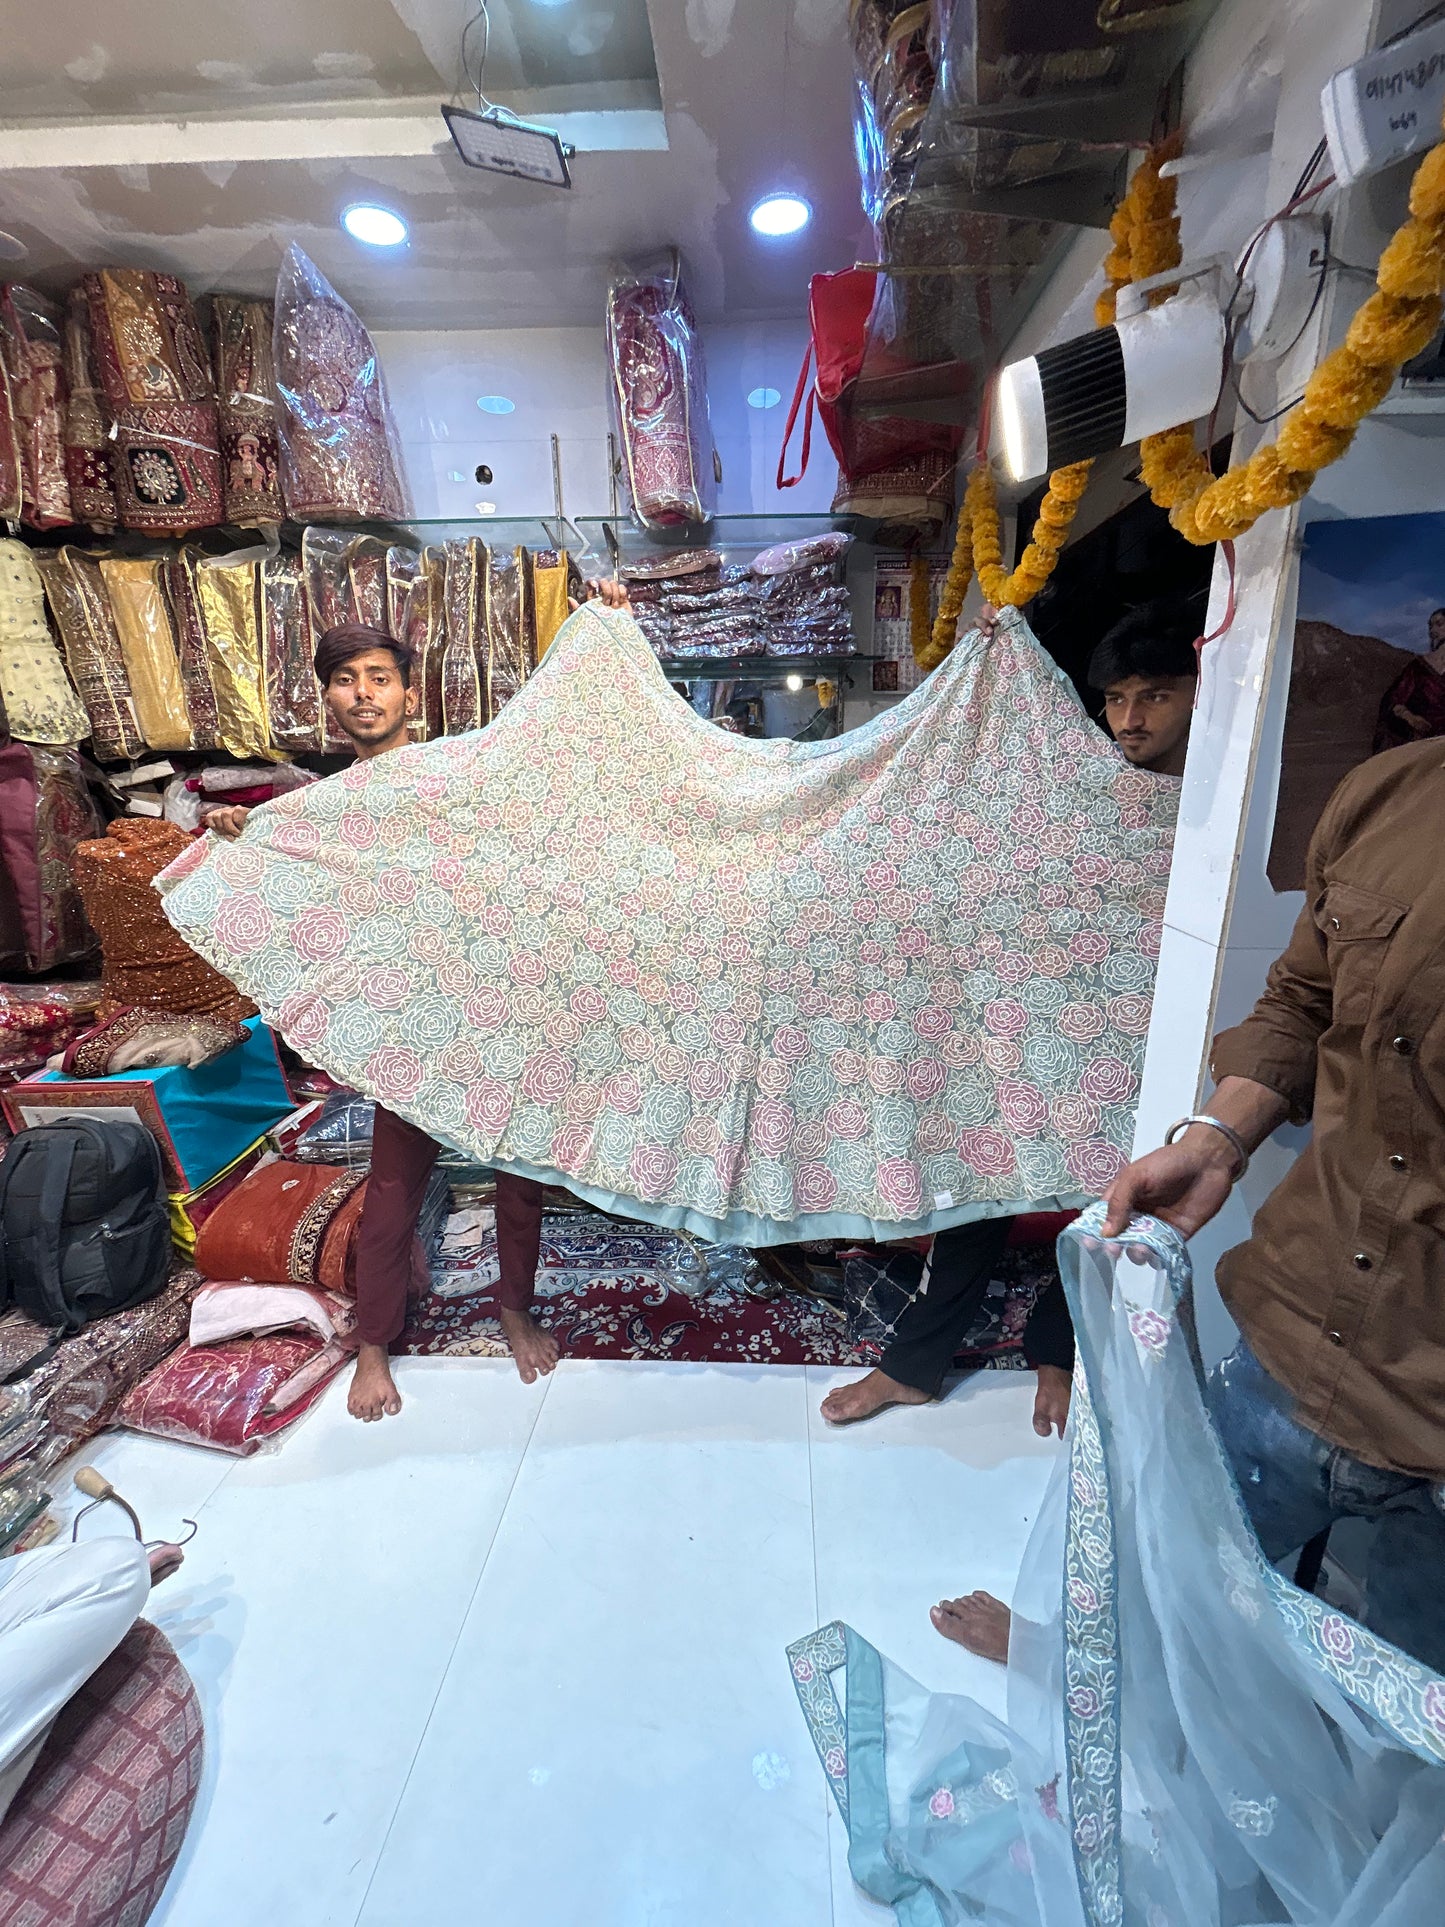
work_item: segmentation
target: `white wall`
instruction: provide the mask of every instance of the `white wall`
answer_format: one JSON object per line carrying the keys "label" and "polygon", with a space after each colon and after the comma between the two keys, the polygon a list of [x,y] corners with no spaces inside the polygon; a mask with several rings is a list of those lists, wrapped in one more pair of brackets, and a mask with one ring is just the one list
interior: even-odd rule
{"label": "white wall", "polygon": [[[571,517],[607,514],[608,377],[600,328],[379,333],[375,336],[406,457],[417,514],[424,517],[471,517],[479,500],[494,501],[497,515],[552,514],[553,498],[550,435],[561,437],[565,508]],[[779,445],[808,334],[804,320],[719,325],[703,330],[713,433],[724,467],[719,512],[827,512],[836,482],[836,467],[822,435],[816,433],[810,470],[801,486],[781,493],[774,487]],[[782,402],[766,411],[747,406],[746,395],[760,386],[779,390]],[[483,396],[504,395],[516,405],[510,415],[488,415],[475,404]],[[484,489],[473,481],[478,463],[491,465],[495,481]]]}

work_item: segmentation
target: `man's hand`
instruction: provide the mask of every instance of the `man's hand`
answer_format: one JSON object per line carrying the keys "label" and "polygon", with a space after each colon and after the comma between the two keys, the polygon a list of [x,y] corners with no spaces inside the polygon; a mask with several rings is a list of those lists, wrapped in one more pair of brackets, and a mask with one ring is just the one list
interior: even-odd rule
{"label": "man's hand", "polygon": [[1393,711],[1395,718],[1404,724],[1418,737],[1428,737],[1432,732],[1432,725],[1428,720],[1413,712],[1406,705],[1396,704]]}
{"label": "man's hand", "polygon": [[1109,1210],[1103,1228],[1104,1238],[1118,1237],[1134,1215],[1155,1215],[1176,1228],[1188,1240],[1221,1209],[1233,1187],[1237,1159],[1226,1137],[1206,1126],[1195,1126],[1173,1145],[1156,1150],[1127,1166],[1104,1195]]}
{"label": "man's hand", "polygon": [[[600,600],[606,606],[626,614],[632,614],[632,607],[625,587],[620,581],[608,578],[588,579],[584,587],[583,600]],[[569,608],[575,612],[579,605],[576,599],[569,597]]]}
{"label": "man's hand", "polygon": [[203,826],[225,840],[234,840],[239,838],[251,811],[246,806],[227,806],[213,810],[203,818]]}
{"label": "man's hand", "polygon": [[[1210,1125],[1195,1124],[1176,1143],[1150,1153],[1127,1166],[1105,1194],[1108,1211],[1101,1234],[1107,1238],[1118,1237],[1132,1215],[1147,1214],[1161,1218],[1188,1239],[1212,1219],[1224,1205],[1239,1174],[1237,1154],[1227,1135]],[[1231,1127],[1251,1154],[1289,1115],[1289,1105],[1273,1090],[1246,1077],[1232,1076],[1221,1081],[1209,1103],[1208,1113]]]}

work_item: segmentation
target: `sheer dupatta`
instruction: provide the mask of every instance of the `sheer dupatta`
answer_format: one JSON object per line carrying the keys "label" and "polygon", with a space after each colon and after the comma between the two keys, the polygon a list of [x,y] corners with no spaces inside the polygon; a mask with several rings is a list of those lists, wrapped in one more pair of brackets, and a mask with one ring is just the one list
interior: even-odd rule
{"label": "sheer dupatta", "polygon": [[[1323,1927],[1416,1927],[1445,1911],[1445,1681],[1281,1577],[1262,1557],[1203,1404],[1192,1323],[1190,1261],[1176,1233],[1149,1219],[1130,1228],[1128,1248],[1100,1242],[1098,1205],[1059,1239],[1060,1262],[1080,1344],[1068,1443],[1029,1543],[1014,1605],[1006,1725],[963,1697],[927,1693],[847,1627],[835,1623],[789,1649],[795,1684],[849,1836],[853,1875],[907,1927],[944,1927],[979,1919],[995,1927],[1250,1927],[1271,1921]],[[834,1682],[846,1679],[846,1713]]]}

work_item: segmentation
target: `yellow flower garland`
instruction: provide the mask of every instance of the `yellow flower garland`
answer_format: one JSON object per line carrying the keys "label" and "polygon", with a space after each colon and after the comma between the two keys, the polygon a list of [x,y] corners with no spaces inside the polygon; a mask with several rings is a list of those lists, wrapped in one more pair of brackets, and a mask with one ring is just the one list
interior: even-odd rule
{"label": "yellow flower garland", "polygon": [[[1146,438],[1141,445],[1141,471],[1155,503],[1169,512],[1171,523],[1191,544],[1202,545],[1240,536],[1269,510],[1297,501],[1308,491],[1319,471],[1345,454],[1360,423],[1388,393],[1400,368],[1432,340],[1445,308],[1445,145],[1444,141],[1425,154],[1411,183],[1408,217],[1380,255],[1374,292],[1356,312],[1343,343],[1320,363],[1274,442],[1216,479],[1189,423]],[[983,593],[996,607],[1019,606],[1038,593],[1050,576],[1087,483],[1090,461],[1053,472],[1030,541],[1015,571],[1003,571],[999,518],[991,471],[983,460],[970,477],[959,513],[954,552],[932,635],[914,651],[921,668],[932,669],[950,652],[970,578],[976,569]],[[1175,186],[1158,169],[1182,149],[1178,134],[1145,156],[1109,226],[1113,246],[1104,263],[1106,285],[1095,303],[1096,322],[1101,327],[1113,322],[1119,288],[1178,266],[1181,256]]]}

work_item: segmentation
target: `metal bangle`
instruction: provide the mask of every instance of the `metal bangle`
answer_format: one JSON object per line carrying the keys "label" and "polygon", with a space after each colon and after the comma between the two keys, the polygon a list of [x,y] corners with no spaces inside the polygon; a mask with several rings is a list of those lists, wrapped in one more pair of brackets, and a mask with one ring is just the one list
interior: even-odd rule
{"label": "metal bangle", "polygon": [[1250,1167],[1250,1155],[1242,1139],[1234,1129],[1222,1121],[1208,1114],[1192,1114],[1180,1120],[1169,1129],[1164,1140],[1166,1146],[1172,1145],[1182,1132],[1195,1125],[1207,1126],[1223,1135],[1229,1142],[1235,1153],[1238,1163],[1232,1179],[1237,1182]]}

